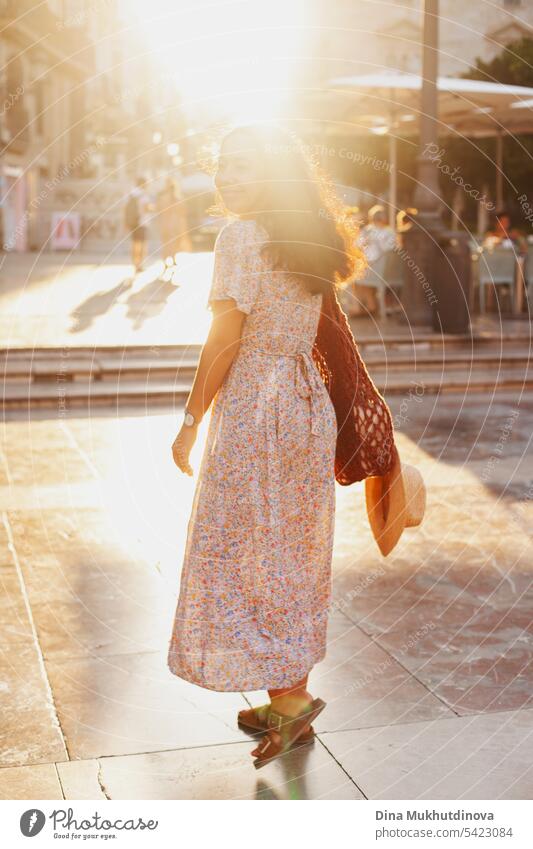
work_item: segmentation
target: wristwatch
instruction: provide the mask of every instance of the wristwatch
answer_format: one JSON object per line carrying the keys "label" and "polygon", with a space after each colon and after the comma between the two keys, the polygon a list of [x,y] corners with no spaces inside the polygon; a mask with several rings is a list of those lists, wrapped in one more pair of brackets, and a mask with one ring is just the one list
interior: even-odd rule
{"label": "wristwatch", "polygon": [[184,418],[183,422],[185,426],[190,427],[192,427],[197,424],[197,422],[193,414],[188,411],[186,407],[184,413]]}

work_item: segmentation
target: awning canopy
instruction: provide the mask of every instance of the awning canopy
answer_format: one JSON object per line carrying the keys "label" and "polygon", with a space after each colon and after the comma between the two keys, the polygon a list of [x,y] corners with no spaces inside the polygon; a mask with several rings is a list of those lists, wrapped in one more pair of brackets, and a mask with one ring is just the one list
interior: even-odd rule
{"label": "awning canopy", "polygon": [[[393,72],[384,72],[330,79],[326,87],[307,93],[303,105],[306,121],[318,122],[324,135],[343,135],[350,137],[366,134],[389,135],[390,181],[389,201],[391,224],[394,218],[397,203],[396,154],[396,140],[398,136],[417,134],[421,109],[422,78],[418,75]],[[439,77],[437,82],[438,98],[437,130],[439,134],[478,138],[492,136],[498,139],[495,159],[497,194],[497,205],[501,206],[503,194],[503,157],[502,138],[505,133],[518,134],[533,133],[533,88],[460,78]]]}
{"label": "awning canopy", "polygon": [[[439,77],[437,83],[438,97],[438,119],[439,131],[470,135],[496,135],[503,131],[519,133],[533,132],[533,88],[476,80]],[[407,132],[415,130],[420,114],[420,94],[423,82],[419,75],[398,73],[381,73],[337,78],[328,81],[327,91],[331,106],[341,121],[349,121],[352,116],[358,124],[362,121],[367,124],[369,131],[375,131],[376,127],[405,128]]]}

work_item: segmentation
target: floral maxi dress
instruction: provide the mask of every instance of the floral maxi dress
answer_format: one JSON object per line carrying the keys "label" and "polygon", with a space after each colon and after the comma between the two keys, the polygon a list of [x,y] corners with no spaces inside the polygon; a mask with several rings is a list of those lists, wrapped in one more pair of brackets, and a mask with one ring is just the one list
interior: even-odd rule
{"label": "floral maxi dress", "polygon": [[255,221],[237,219],[226,224],[216,240],[213,278],[208,300],[232,298],[245,315],[240,347],[214,399],[187,532],[179,595],[166,663],[173,674],[203,687],[219,691],[248,691],[288,687],[302,679],[325,654],[335,510],[334,466],[337,426],[334,408],[311,354],[320,315],[322,294],[312,294],[287,271],[275,271],[259,252],[268,237],[265,229]]}

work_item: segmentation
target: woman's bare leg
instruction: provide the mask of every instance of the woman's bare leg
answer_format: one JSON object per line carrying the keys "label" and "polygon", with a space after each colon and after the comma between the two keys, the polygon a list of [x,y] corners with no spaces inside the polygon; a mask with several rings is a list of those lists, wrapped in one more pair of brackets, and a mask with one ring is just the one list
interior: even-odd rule
{"label": "woman's bare leg", "polygon": [[268,690],[274,710],[280,713],[291,716],[295,716],[302,712],[306,705],[314,699],[307,690],[307,686],[308,676],[305,677],[290,687],[285,688]]}

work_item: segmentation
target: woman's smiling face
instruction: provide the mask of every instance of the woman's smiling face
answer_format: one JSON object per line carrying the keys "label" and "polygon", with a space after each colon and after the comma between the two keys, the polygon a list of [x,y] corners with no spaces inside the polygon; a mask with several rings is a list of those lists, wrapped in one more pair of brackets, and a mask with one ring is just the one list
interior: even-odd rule
{"label": "woman's smiling face", "polygon": [[215,184],[222,197],[225,207],[231,212],[238,215],[251,213],[261,208],[261,199],[263,192],[263,176],[261,157],[250,135],[245,132],[234,131],[226,137],[221,147],[215,179]]}

